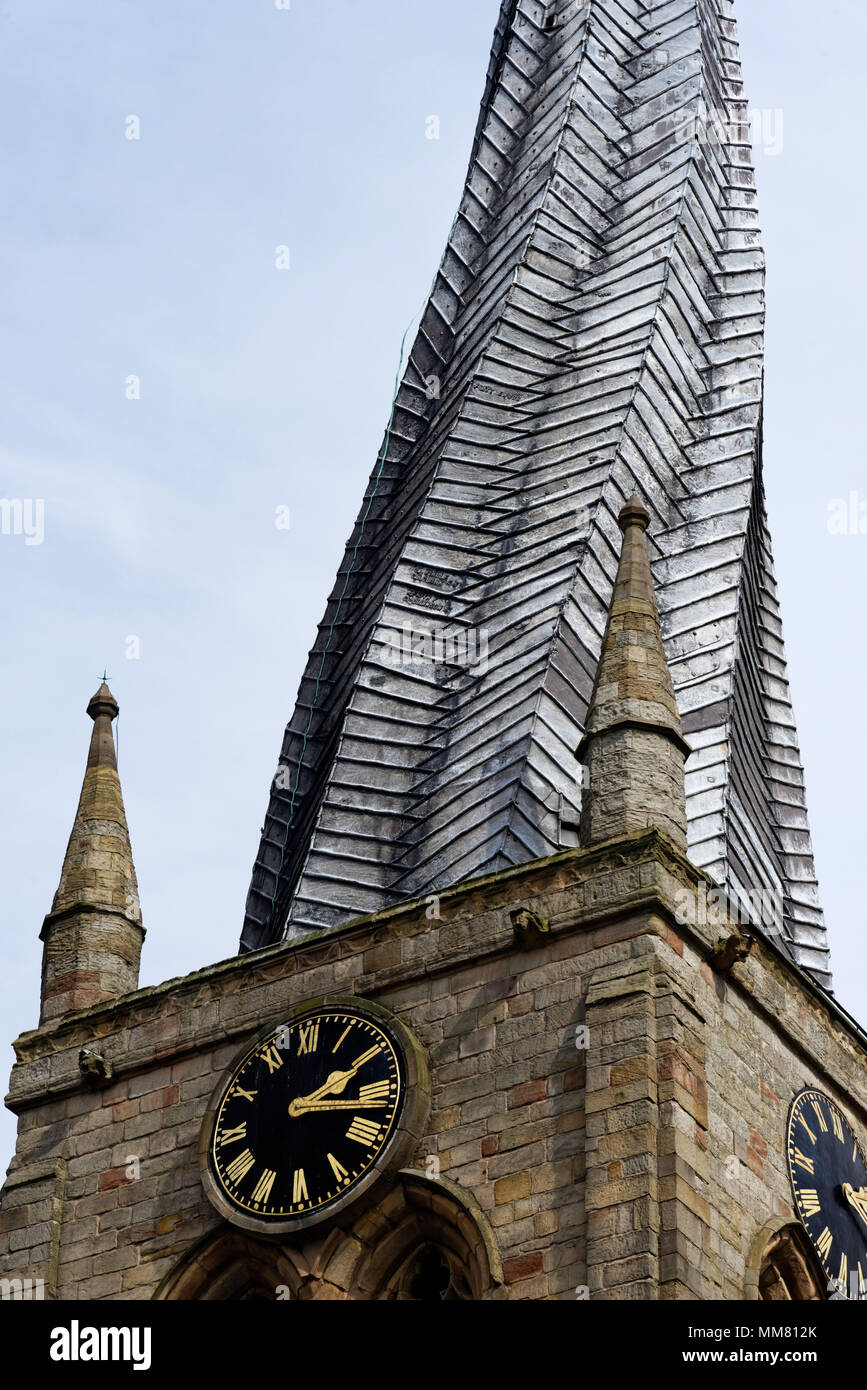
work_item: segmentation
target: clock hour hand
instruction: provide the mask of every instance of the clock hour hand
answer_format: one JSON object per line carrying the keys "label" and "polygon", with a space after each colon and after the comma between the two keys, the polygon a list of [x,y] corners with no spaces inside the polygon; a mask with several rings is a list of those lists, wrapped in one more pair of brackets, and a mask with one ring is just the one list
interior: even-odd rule
{"label": "clock hour hand", "polygon": [[327,1096],[343,1091],[348,1081],[353,1077],[367,1058],[360,1060],[344,1071],[335,1071],[331,1073],[325,1083],[308,1096],[295,1098],[289,1105],[289,1114],[293,1117],[311,1108],[312,1104]]}
{"label": "clock hour hand", "polygon": [[856,1189],[849,1183],[844,1183],[842,1187],[843,1196],[855,1210],[863,1222],[867,1225],[867,1186]]}

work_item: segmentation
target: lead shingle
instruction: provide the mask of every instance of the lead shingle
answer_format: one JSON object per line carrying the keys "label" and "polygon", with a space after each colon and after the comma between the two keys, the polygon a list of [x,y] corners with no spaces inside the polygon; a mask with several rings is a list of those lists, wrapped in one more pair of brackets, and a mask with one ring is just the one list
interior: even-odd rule
{"label": "lead shingle", "polygon": [[[731,895],[783,903],[762,922],[822,984],[831,980],[807,827],[803,780],[785,670],[762,483],[761,404],[764,274],[732,6],[695,0],[561,0],[551,31],[539,0],[503,0],[462,204],[397,397],[387,453],[381,454],[302,683],[304,698],[289,723],[249,895],[241,949],[340,925],[350,916],[561,848],[562,820],[551,807],[577,804],[581,777],[576,757],[616,573],[618,511],[636,486],[651,515],[648,539],[664,638],[685,735],[694,749],[686,777],[690,853]],[[382,651],[404,622],[426,633],[443,626],[487,644],[485,662],[389,664]],[[424,394],[430,375],[438,377],[439,399]]]}

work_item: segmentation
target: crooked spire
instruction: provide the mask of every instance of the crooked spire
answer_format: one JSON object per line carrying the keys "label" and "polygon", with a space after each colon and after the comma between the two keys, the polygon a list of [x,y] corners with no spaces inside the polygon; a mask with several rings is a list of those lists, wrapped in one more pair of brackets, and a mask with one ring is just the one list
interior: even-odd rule
{"label": "crooked spire", "polygon": [[353,917],[558,851],[581,812],[576,748],[584,731],[620,550],[617,516],[635,483],[649,511],[657,595],[684,733],[693,750],[686,776],[690,858],[734,898],[758,904],[759,923],[824,985],[830,978],[764,505],[761,444],[764,266],[732,0],[557,0],[503,0],[463,196],[373,472],[285,732],[248,895],[241,949],[338,928]]}
{"label": "crooked spire", "polygon": [[87,706],[93,726],[80,799],[51,910],[43,923],[42,1022],[137,989],[141,947],[144,935],[137,883],[117,766],[112,723],[120,710],[105,680]]}
{"label": "crooked spire", "polygon": [[683,853],[687,846],[687,823],[683,766],[690,750],[682,735],[681,722],[663,641],[645,537],[651,516],[639,501],[632,499],[621,509],[618,521],[624,539],[584,736],[578,748],[579,759],[589,769],[589,791],[582,802],[581,843],[590,844],[650,826],[663,830]]}

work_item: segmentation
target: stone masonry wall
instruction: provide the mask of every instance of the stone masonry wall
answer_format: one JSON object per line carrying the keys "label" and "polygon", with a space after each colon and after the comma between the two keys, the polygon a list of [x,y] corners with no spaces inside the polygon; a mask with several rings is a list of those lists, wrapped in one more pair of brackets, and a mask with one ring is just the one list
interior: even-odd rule
{"label": "stone masonry wall", "polygon": [[[834,1095],[862,1134],[867,1124],[867,1069],[862,1035],[764,938],[732,968],[712,956],[720,928],[680,923],[676,895],[706,882],[664,837],[652,830],[522,867],[443,894],[438,921],[425,903],[378,914],[322,940],[277,946],[58,1020],[19,1039],[9,1101],[20,1115],[18,1148],[0,1203],[0,1277],[43,1279],[47,1297],[147,1299],[203,1237],[228,1229],[204,1196],[196,1160],[201,1117],[223,1070],[252,1033],[304,1000],[335,993],[371,998],[399,1015],[429,1052],[434,1093],[428,1131],[412,1164],[471,1194],[489,1225],[499,1271],[485,1297],[572,1299],[585,1286],[593,1298],[740,1298],[749,1294],[756,1253],[770,1225],[791,1221],[783,1135],[792,1092],[813,1082]],[[110,1077],[82,1073],[82,1048],[107,1059]]]}

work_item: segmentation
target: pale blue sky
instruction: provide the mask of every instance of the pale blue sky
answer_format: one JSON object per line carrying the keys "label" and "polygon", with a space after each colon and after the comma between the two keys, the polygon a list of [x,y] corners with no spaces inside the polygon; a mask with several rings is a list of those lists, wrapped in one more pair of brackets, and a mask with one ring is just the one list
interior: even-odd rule
{"label": "pale blue sky", "polygon": [[[3,170],[0,496],[45,498],[45,543],[0,535],[3,689],[0,974],[0,1039],[37,1023],[42,919],[51,904],[78,796],[90,727],[84,708],[106,664],[120,706],[120,766],[147,929],[141,983],[152,984],[234,953],[271,778],[297,683],[386,424],[400,338],[430,284],[460,193],[500,0],[293,0],[288,12],[259,0],[10,0],[0,18],[5,48],[0,130]],[[861,0],[826,0],[818,27],[814,0],[742,0],[739,11],[747,92],[753,104],[784,113],[782,153],[756,156],[768,272],[765,454],[769,507],[816,853],[840,1001],[867,1022],[867,966],[862,953],[867,847],[862,806],[867,758],[860,722],[866,671],[861,638],[867,535],[829,536],[828,501],[866,489],[859,322],[864,318],[862,100],[867,11]],[[0,1164],[14,1146],[14,1117],[1,1114]],[[275,246],[291,246],[291,270],[275,269]],[[291,507],[291,530],[275,529],[275,507]],[[425,119],[440,116],[441,140],[425,139]],[[125,399],[128,375],[141,378],[141,400]],[[125,139],[127,116],[140,117],[141,139]],[[141,659],[126,659],[128,636],[140,638]]]}

